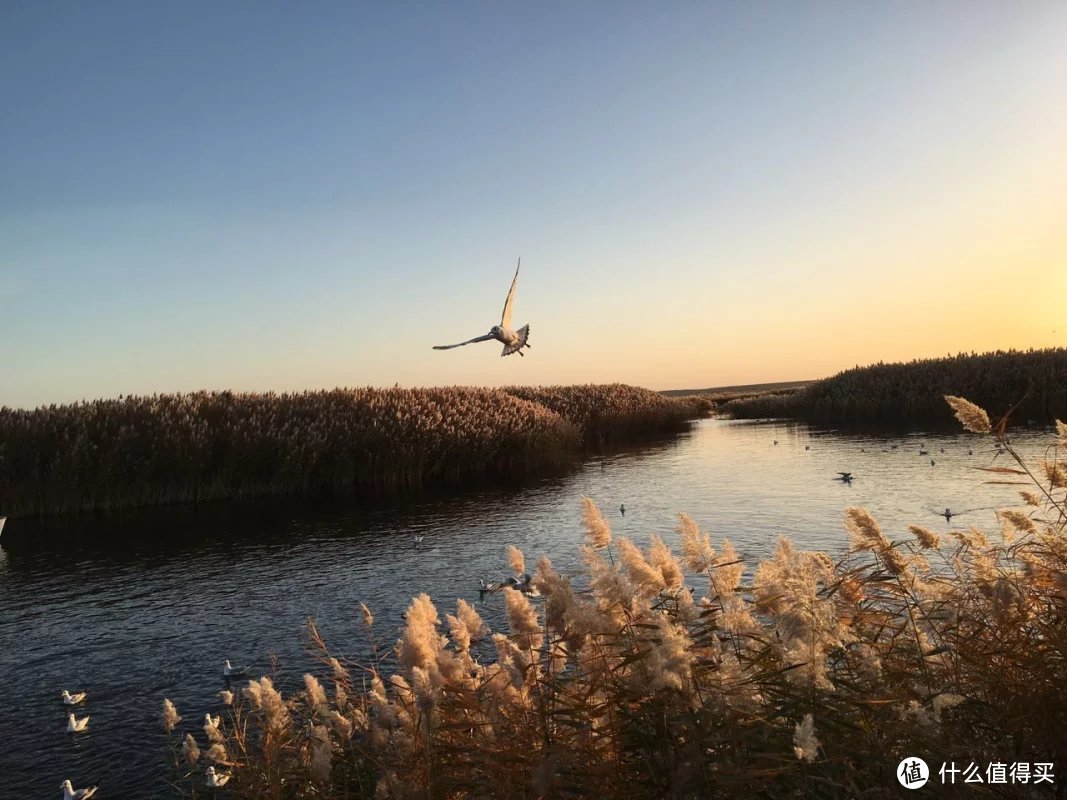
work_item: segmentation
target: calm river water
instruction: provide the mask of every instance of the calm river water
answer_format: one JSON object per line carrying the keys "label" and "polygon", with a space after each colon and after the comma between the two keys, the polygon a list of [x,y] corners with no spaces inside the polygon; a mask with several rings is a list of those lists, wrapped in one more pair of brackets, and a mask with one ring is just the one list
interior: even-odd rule
{"label": "calm river water", "polygon": [[[179,728],[202,739],[203,712],[217,713],[223,658],[252,665],[254,673],[268,673],[275,655],[281,685],[295,685],[314,662],[306,647],[305,622],[314,617],[336,654],[357,656],[365,651],[359,601],[374,609],[379,641],[395,641],[407,599],[422,590],[431,594],[444,614],[460,596],[477,602],[478,579],[507,576],[506,547],[511,542],[525,551],[529,568],[546,553],[562,571],[575,568],[582,538],[580,497],[586,494],[598,502],[617,533],[644,544],[654,532],[676,546],[676,512],[686,511],[716,539],[726,534],[750,561],[767,555],[783,533],[805,548],[839,551],[845,544],[841,513],[849,505],[864,505],[876,515],[891,538],[903,537],[910,522],[946,529],[935,511],[1015,503],[1018,487],[981,484],[993,475],[972,468],[997,463],[988,438],[959,434],[866,435],[819,430],[795,423],[753,423],[704,420],[672,442],[591,460],[565,478],[546,480],[521,489],[487,491],[385,511],[262,504],[204,511],[164,510],[101,521],[53,523],[26,536],[30,522],[9,521],[0,553],[0,799],[60,796],[59,783],[100,784],[99,798],[168,797],[165,738],[158,721],[163,696],[173,699],[184,719]],[[59,693],[64,688],[89,692],[77,714],[91,714],[88,733],[69,735]],[[1034,432],[1017,435],[1019,450],[1037,456],[1052,440],[1051,435]],[[954,518],[953,523],[998,529],[992,510]],[[500,596],[490,596],[481,608],[492,625],[502,627]],[[833,480],[839,470],[855,473],[852,485]],[[414,532],[426,535],[421,549],[413,547]]]}

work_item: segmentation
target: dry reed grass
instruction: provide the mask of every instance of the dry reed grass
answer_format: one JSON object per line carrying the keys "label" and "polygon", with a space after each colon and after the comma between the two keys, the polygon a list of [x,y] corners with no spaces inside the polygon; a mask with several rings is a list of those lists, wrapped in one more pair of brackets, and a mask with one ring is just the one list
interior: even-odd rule
{"label": "dry reed grass", "polygon": [[502,390],[514,396],[543,406],[557,413],[581,430],[587,442],[604,443],[613,439],[652,434],[681,429],[688,420],[700,415],[698,405],[686,398],[671,398],[647,389],[621,384],[591,385],[574,386],[506,387]]}
{"label": "dry reed grass", "polygon": [[[508,630],[491,634],[495,658],[476,659],[470,643],[488,632],[476,611],[462,600],[444,632],[437,610],[426,594],[413,599],[392,660],[360,665],[341,663],[311,625],[330,692],[309,676],[304,690],[283,699],[266,678],[252,684],[222,722],[226,742],[218,752],[234,767],[233,796],[252,798],[673,797],[752,796],[896,797],[895,769],[905,755],[920,755],[936,769],[941,761],[1067,763],[1067,697],[1062,689],[1067,646],[1067,514],[1058,451],[1032,492],[1022,492],[1027,511],[1004,509],[1002,532],[954,529],[942,538],[923,528],[911,529],[917,539],[891,540],[867,511],[851,507],[844,516],[851,547],[837,562],[824,553],[798,551],[784,538],[772,557],[749,570],[726,539],[717,544],[684,514],[679,519],[682,563],[655,537],[647,550],[615,536],[590,500],[585,502],[584,577],[572,582],[541,557],[533,580],[544,601],[538,608],[519,592],[505,592]],[[1022,474],[1038,475],[1007,447]],[[508,556],[514,566],[526,560],[516,549]],[[1003,797],[1032,787],[1004,786]],[[176,757],[176,768],[186,777],[193,773]]]}
{"label": "dry reed grass", "polygon": [[779,393],[729,401],[719,405],[722,414],[739,418],[789,417],[818,422],[849,423],[951,423],[952,415],[942,399],[943,395],[963,396],[983,407],[999,414],[1012,413],[1018,419],[1049,423],[1055,418],[1067,418],[1067,348],[1051,348],[1039,350],[960,354],[953,357],[917,360],[908,363],[878,364],[846,370],[830,378],[812,383],[794,393]]}
{"label": "dry reed grass", "polygon": [[[346,389],[278,395],[213,392],[124,398],[26,410],[0,408],[0,508],[10,516],[290,493],[309,495],[406,491],[426,486],[454,486],[475,480],[513,478],[560,468],[579,456],[582,436],[602,437],[609,427],[614,435],[661,429],[696,414],[690,405],[670,402],[655,393],[624,386],[529,390],[529,396],[567,397],[569,417],[511,391],[454,387],[431,389]],[[574,411],[598,407],[597,417]]]}

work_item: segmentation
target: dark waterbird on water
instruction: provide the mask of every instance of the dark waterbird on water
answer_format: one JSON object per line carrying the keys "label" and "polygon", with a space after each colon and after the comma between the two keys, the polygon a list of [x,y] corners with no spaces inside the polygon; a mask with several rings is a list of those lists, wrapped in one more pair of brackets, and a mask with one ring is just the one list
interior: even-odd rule
{"label": "dark waterbird on water", "polygon": [[622,516],[625,516],[626,510],[625,505],[621,503],[620,508],[620,512]]}
{"label": "dark waterbird on water", "polygon": [[953,511],[947,507],[942,511],[937,511],[934,509],[927,508],[926,510],[937,515],[945,518],[947,522],[951,522],[951,518],[957,516],[983,510],[989,510],[997,507],[983,507],[967,509],[962,511]]}
{"label": "dark waterbird on water", "polygon": [[834,479],[845,483],[851,483],[853,479],[853,476],[851,472],[837,472],[839,477]]}

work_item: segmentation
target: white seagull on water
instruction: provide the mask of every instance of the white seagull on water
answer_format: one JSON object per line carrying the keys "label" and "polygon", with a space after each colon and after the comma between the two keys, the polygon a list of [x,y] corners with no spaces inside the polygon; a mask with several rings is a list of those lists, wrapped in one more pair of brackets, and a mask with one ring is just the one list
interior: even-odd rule
{"label": "white seagull on water", "polygon": [[67,731],[72,733],[77,732],[82,732],[86,730],[90,717],[87,716],[79,720],[75,718],[74,714],[70,713],[68,716],[68,720]]}
{"label": "white seagull on water", "polygon": [[73,695],[65,689],[61,693],[61,698],[66,705],[71,706],[81,703],[86,698],[86,692],[78,692]]}
{"label": "white seagull on water", "polygon": [[231,773],[216,772],[213,766],[208,766],[206,771],[207,785],[213,788],[222,788],[231,778]]}
{"label": "white seagull on water", "polygon": [[230,662],[227,658],[224,663],[223,674],[225,678],[235,678],[244,677],[249,667],[240,667],[238,668],[232,667]]}
{"label": "white seagull on water", "polygon": [[504,345],[501,356],[507,356],[517,352],[520,356],[524,355],[522,350],[532,346],[528,343],[529,325],[525,325],[517,331],[511,329],[510,324],[512,308],[521,262],[519,258],[513,281],[506,299],[500,324],[492,327],[488,334],[455,344],[442,346],[433,346],[437,350],[447,350],[473,343],[495,339]]}
{"label": "white seagull on water", "polygon": [[75,790],[69,780],[64,780],[60,786],[64,793],[64,800],[82,800],[93,796],[96,792],[98,787],[95,786],[82,789]]}

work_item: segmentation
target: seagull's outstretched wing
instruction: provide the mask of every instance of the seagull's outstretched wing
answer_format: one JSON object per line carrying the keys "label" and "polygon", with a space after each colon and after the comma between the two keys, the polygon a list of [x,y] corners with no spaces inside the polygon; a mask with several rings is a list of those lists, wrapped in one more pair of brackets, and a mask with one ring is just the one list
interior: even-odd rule
{"label": "seagull's outstretched wing", "polygon": [[513,302],[516,289],[520,265],[521,267],[521,257],[518,261],[516,270],[503,310],[501,322],[501,327],[509,327],[510,323]]}
{"label": "seagull's outstretched wing", "polygon": [[433,349],[438,350],[444,350],[451,349],[473,343],[475,343],[489,340],[495,338],[490,334],[486,334],[460,343],[442,346],[433,346]]}

